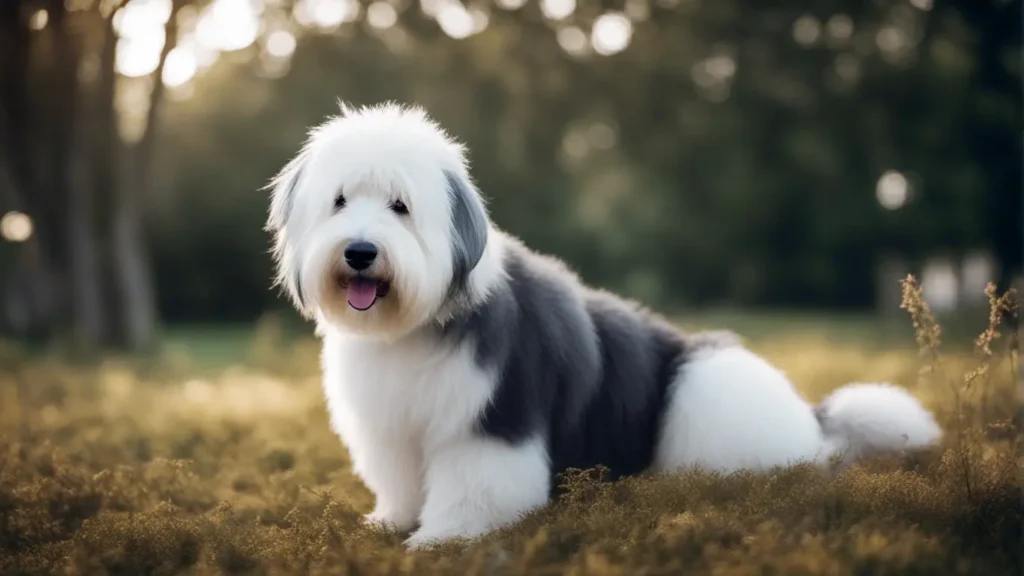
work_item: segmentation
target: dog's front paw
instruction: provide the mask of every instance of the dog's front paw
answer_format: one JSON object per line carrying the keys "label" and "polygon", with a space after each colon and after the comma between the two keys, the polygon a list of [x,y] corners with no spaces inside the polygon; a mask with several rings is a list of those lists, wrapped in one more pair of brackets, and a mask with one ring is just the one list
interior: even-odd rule
{"label": "dog's front paw", "polygon": [[409,514],[398,514],[385,510],[376,509],[372,512],[364,515],[363,519],[365,523],[375,529],[385,531],[408,532],[412,530],[416,527],[416,519],[415,515]]}
{"label": "dog's front paw", "polygon": [[426,549],[455,540],[466,542],[478,538],[488,531],[483,527],[458,526],[454,525],[440,526],[436,524],[424,524],[403,542],[408,550],[421,550]]}
{"label": "dog's front paw", "polygon": [[416,551],[429,549],[444,542],[445,538],[441,537],[436,537],[418,530],[405,540],[404,544],[407,549],[411,551]]}

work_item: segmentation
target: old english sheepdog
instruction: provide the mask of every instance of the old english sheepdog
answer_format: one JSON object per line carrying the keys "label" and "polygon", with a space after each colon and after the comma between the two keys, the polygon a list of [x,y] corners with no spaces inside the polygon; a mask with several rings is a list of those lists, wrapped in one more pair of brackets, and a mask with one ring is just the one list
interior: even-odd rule
{"label": "old english sheepdog", "polygon": [[613,476],[696,467],[717,471],[762,470],[804,462],[822,462],[836,454],[854,458],[877,451],[921,448],[937,442],[941,433],[932,416],[906,391],[883,383],[845,386],[816,407],[803,400],[785,375],[726,333],[684,334],[638,305],[584,285],[562,262],[536,253],[494,226],[469,174],[464,149],[420,109],[391,104],[343,111],[312,131],[306,144],[267,187],[273,191],[267,229],[274,235],[278,280],[301,313],[314,320],[322,343],[323,385],[332,425],[350,452],[354,470],[377,498],[368,520],[410,534],[405,544],[415,549],[453,538],[474,538],[509,524],[547,503],[561,471],[605,466]]}

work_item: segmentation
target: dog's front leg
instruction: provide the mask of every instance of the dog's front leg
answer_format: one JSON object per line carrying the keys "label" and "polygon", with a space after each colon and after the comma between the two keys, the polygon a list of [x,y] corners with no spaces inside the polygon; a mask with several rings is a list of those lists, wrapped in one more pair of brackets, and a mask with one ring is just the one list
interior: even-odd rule
{"label": "dog's front leg", "polygon": [[354,468],[366,485],[376,496],[375,509],[364,517],[367,521],[379,527],[395,529],[400,532],[407,532],[414,528],[424,502],[422,460],[412,443],[391,440],[374,442],[363,447],[363,452],[353,451]]}
{"label": "dog's front leg", "polygon": [[412,549],[421,548],[454,538],[472,539],[514,522],[524,514],[543,506],[549,495],[549,463],[544,443],[539,439],[512,444],[499,439],[470,437],[449,444],[428,454],[426,474],[426,500],[420,519],[420,527],[405,543]]}

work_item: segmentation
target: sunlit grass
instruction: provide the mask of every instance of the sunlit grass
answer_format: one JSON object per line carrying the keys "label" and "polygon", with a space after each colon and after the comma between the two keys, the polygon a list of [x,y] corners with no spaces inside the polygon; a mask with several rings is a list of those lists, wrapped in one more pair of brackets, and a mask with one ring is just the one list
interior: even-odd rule
{"label": "sunlit grass", "polygon": [[[949,433],[944,448],[930,455],[885,457],[831,479],[805,467],[767,475],[715,476],[693,473],[598,484],[595,471],[567,478],[568,496],[481,544],[406,555],[398,535],[375,532],[360,525],[359,516],[372,508],[372,497],[352,475],[345,450],[329,429],[317,378],[318,350],[313,340],[284,338],[280,325],[272,322],[249,334],[236,329],[172,334],[170,351],[154,364],[112,360],[85,368],[50,359],[0,356],[0,573],[212,574],[216,573],[593,574],[871,574],[1020,573],[1022,519],[1017,389],[1011,333],[990,341],[991,358],[981,349],[931,353],[933,342],[926,339],[920,355],[911,340],[889,350],[825,338],[810,325],[763,332],[750,345],[780,365],[812,400],[851,380],[892,380],[907,386],[935,411]],[[934,330],[924,321],[919,332]]]}

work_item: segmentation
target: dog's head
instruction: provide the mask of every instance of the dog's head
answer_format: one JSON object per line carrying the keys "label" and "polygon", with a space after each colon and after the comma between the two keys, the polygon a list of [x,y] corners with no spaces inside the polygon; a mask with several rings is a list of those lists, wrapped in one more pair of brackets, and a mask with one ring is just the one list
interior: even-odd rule
{"label": "dog's head", "polygon": [[484,204],[469,178],[463,147],[450,137],[420,109],[389,105],[353,110],[343,106],[341,114],[312,130],[305,145],[271,183],[272,197],[267,229],[274,235],[278,282],[287,290],[299,312],[362,335],[398,336],[430,321],[467,287],[470,275],[485,253],[490,229]]}

